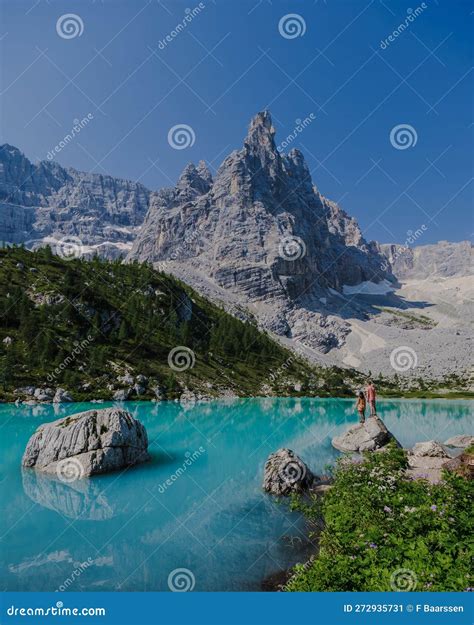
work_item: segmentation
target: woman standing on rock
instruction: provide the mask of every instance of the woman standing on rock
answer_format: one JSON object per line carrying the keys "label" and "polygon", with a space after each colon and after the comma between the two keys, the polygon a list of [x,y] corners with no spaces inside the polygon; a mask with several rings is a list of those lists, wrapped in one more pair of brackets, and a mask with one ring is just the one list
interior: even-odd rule
{"label": "woman standing on rock", "polygon": [[366,391],[366,394],[367,400],[370,406],[370,416],[376,416],[376,394],[375,387],[371,379],[370,381],[369,379],[368,384]]}
{"label": "woman standing on rock", "polygon": [[359,422],[364,424],[365,420],[365,415],[366,403],[365,396],[363,391],[359,391],[356,406],[359,416]]}

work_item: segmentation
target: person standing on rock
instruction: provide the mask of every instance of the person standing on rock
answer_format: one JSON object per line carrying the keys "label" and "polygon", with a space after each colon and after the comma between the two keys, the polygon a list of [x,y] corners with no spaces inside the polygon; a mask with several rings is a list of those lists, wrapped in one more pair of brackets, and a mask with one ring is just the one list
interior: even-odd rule
{"label": "person standing on rock", "polygon": [[359,422],[364,424],[365,420],[366,401],[364,393],[361,389],[358,394],[356,406],[359,416]]}
{"label": "person standing on rock", "polygon": [[375,387],[371,379],[370,381],[369,379],[368,384],[366,391],[366,397],[370,407],[370,416],[376,416],[376,394]]}

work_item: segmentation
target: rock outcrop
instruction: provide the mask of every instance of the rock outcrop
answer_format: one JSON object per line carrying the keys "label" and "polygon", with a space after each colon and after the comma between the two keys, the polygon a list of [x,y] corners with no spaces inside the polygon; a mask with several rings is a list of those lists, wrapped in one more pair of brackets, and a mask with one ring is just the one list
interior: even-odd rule
{"label": "rock outcrop", "polygon": [[270,455],[265,464],[263,486],[264,490],[275,495],[287,495],[304,491],[311,487],[318,479],[301,459],[290,449],[282,448]]}
{"label": "rock outcrop", "polygon": [[474,454],[472,451],[466,450],[458,456],[444,463],[442,468],[445,470],[454,472],[463,477],[471,480],[474,479]]}
{"label": "rock outcrop", "polygon": [[321,298],[330,288],[341,291],[344,284],[352,285],[367,280],[392,279],[390,272],[381,267],[387,263],[374,244],[366,243],[356,222],[335,204],[323,197],[313,185],[308,167],[301,152],[293,148],[288,155],[280,154],[274,140],[275,132],[269,112],[261,112],[253,119],[242,149],[231,153],[223,162],[214,179],[203,163],[187,166],[175,188],[161,190],[152,200],[142,228],[128,258],[152,262],[181,277],[201,291],[203,279],[215,289],[234,295],[244,304],[258,302],[257,313],[260,324],[267,329],[325,353],[342,342],[347,330],[345,321],[322,314]]}
{"label": "rock outcrop", "polygon": [[141,184],[104,175],[84,173],[71,168],[64,168],[54,162],[45,160],[35,164],[30,161],[14,146],[6,144],[0,146],[0,240],[15,243],[26,243],[30,248],[48,243],[62,251],[61,242],[65,237],[70,237],[73,244],[81,246],[79,252],[87,256],[96,253],[110,257],[126,255],[148,209],[152,193]]}
{"label": "rock outcrop", "polygon": [[341,452],[353,452],[360,453],[366,451],[374,451],[383,447],[393,440],[398,445],[400,444],[386,427],[382,420],[377,417],[369,417],[364,423],[355,425],[350,428],[343,434],[332,439],[332,445]]}
{"label": "rock outcrop", "polygon": [[408,453],[408,465],[407,474],[415,479],[424,479],[433,483],[438,483],[442,477],[442,468],[446,461],[450,456],[439,442],[432,440],[418,443]]}
{"label": "rock outcrop", "polygon": [[400,280],[436,278],[434,277],[448,278],[458,276],[472,276],[472,245],[470,241],[453,242],[441,241],[435,244],[427,245],[418,245],[411,247],[395,244],[382,244],[377,247],[387,259],[394,274]]}
{"label": "rock outcrop", "polygon": [[107,408],[102,410],[91,410],[41,425],[29,440],[22,461],[22,465],[49,474],[55,474],[61,481],[70,482],[96,474],[112,471],[148,460],[148,440],[146,431],[143,425],[124,410],[113,408]]}
{"label": "rock outcrop", "polygon": [[474,444],[474,436],[466,434],[462,435],[458,435],[451,437],[444,442],[444,445],[448,447],[459,448],[466,448],[473,444]]}

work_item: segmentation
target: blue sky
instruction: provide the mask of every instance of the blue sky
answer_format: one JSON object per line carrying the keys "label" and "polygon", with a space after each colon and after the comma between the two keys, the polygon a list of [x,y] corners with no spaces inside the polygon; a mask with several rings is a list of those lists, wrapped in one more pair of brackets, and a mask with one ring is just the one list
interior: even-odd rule
{"label": "blue sky", "polygon": [[[188,161],[206,160],[216,169],[229,152],[241,146],[249,120],[259,110],[270,108],[279,142],[293,132],[299,120],[315,117],[291,143],[303,151],[318,189],[358,219],[367,238],[388,242],[405,242],[408,232],[427,226],[417,243],[469,239],[472,229],[472,46],[470,36],[473,6],[468,2],[449,0],[416,1],[230,0],[170,0],[88,1],[2,0],[0,31],[1,44],[2,141],[18,146],[31,160],[42,159],[72,129],[73,121],[92,114],[92,121],[55,158],[63,165],[141,181],[153,190],[173,183]],[[168,130],[179,123],[193,128],[195,144],[178,151],[168,143]],[[69,13],[78,15],[76,37],[66,38],[57,33],[58,18]],[[389,138],[393,127],[409,124],[411,148],[396,149]],[[188,14],[187,26],[164,46],[159,45]],[[287,14],[297,14],[295,31]],[[381,45],[397,29],[399,35]]]}

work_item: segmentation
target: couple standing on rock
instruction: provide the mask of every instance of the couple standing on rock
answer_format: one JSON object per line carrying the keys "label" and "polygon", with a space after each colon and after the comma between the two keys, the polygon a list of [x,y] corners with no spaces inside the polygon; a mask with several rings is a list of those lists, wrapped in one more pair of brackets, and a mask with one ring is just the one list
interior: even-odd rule
{"label": "couple standing on rock", "polygon": [[359,419],[360,423],[365,423],[365,415],[366,405],[368,401],[370,408],[370,416],[376,416],[376,394],[375,387],[371,379],[368,382],[365,395],[363,390],[359,391],[356,406],[357,410],[359,414]]}

